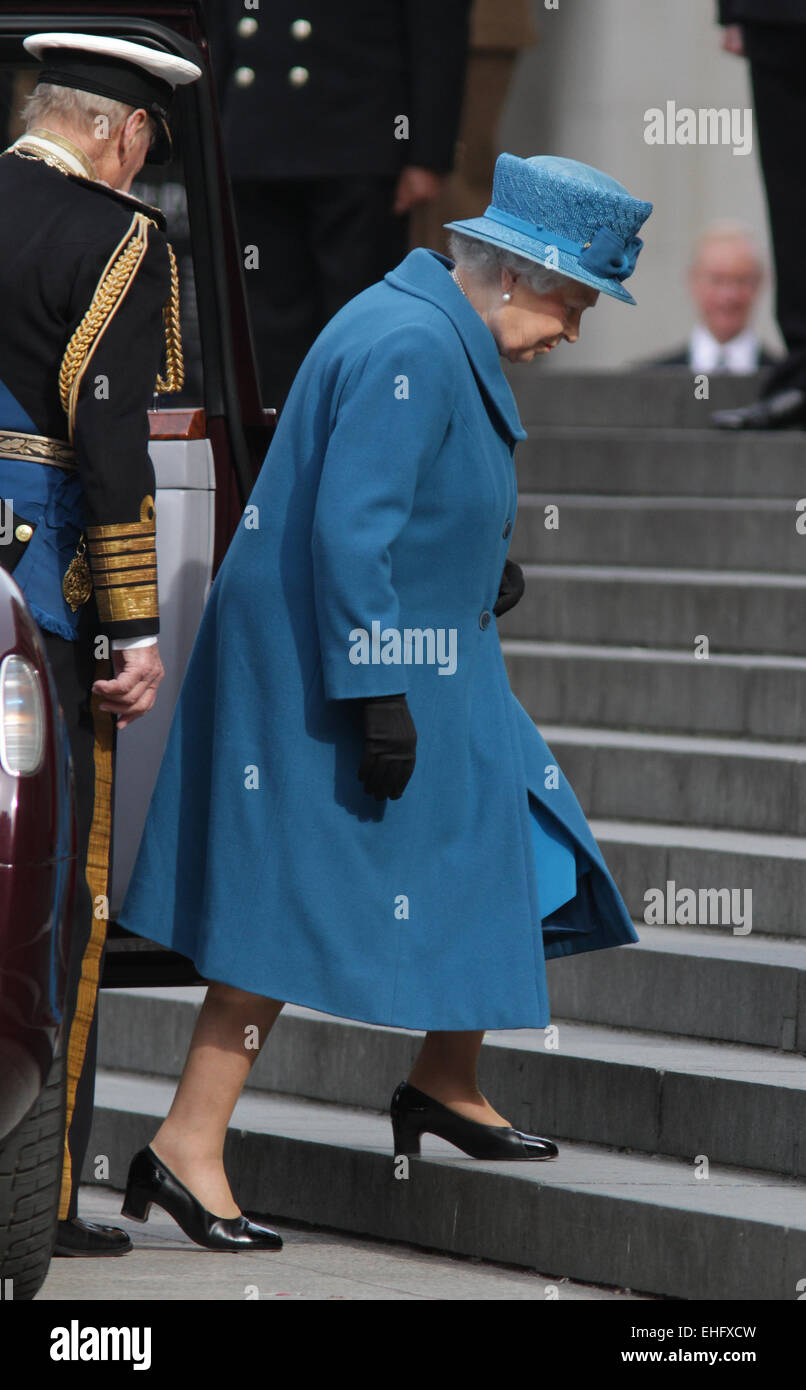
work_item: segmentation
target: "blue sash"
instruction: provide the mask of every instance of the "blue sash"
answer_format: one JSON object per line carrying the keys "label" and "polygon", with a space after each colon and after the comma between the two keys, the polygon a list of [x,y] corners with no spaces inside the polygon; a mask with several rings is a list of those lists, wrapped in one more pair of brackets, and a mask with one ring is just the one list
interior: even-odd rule
{"label": "blue sash", "polygon": [[80,613],[80,608],[74,612],[65,599],[62,590],[63,577],[74,555],[84,524],[83,491],[79,475],[50,465],[27,460],[23,461],[0,457],[0,494],[35,530],[13,572],[13,578],[23,592],[34,617],[41,626],[69,640],[76,640]]}
{"label": "blue sash", "polygon": [[[43,627],[69,640],[76,640],[81,608],[74,612],[65,599],[62,590],[63,577],[74,555],[84,524],[83,489],[78,472],[31,460],[19,460],[0,456],[0,497],[36,529],[13,570],[13,578],[20,588],[36,621]],[[36,425],[5,384],[0,380],[0,429],[20,434],[39,434]]]}

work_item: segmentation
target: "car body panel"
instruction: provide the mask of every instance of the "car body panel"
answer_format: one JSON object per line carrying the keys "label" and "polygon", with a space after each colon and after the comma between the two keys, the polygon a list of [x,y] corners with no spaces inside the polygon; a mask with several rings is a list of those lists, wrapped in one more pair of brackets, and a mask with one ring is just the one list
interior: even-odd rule
{"label": "car body panel", "polygon": [[165,671],[154,706],[147,716],[132,723],[117,735],[110,914],[113,919],[124,898],[169,729],[173,711],[209,587],[213,559],[215,483],[212,449],[208,439],[152,443],[150,450],[156,473],[157,553],[160,611],[159,648]]}
{"label": "car body panel", "polygon": [[39,770],[30,774],[13,775],[0,766],[0,1139],[23,1117],[48,1074],[56,1048],[61,1045],[67,962],[69,955],[76,868],[76,834],[73,772],[64,720],[38,628],[13,577],[0,568],[0,662],[12,652],[26,659],[37,672],[45,718],[45,751]]}

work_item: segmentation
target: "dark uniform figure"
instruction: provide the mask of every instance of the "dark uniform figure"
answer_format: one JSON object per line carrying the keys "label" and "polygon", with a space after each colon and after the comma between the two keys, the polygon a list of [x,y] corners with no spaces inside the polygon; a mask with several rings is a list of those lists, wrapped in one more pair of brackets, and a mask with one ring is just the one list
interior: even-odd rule
{"label": "dark uniform figure", "polygon": [[[76,790],[79,862],[65,1012],[67,1119],[56,1254],[122,1253],[132,1246],[124,1232],[77,1221],[77,1194],[92,1121],[96,1044],[96,1001],[106,936],[116,719],[92,684],[114,677],[109,649],[154,643],[159,627],[156,559],[155,474],[149,455],[148,411],[155,389],[177,390],[183,380],[175,264],[161,212],[97,180],[90,158],[71,140],[45,127],[29,131],[0,156],[0,301],[3,305],[3,332],[0,336],[0,496],[13,510],[13,539],[0,548],[0,562],[13,573],[38,624],[68,727]],[[83,70],[75,42],[86,36],[63,35],[64,50],[52,56],[39,81],[100,92],[152,114],[157,156],[166,152],[165,106],[152,110],[149,97],[170,95],[173,55],[166,54],[166,80],[154,85],[127,60],[138,45],[106,39],[107,51]]]}
{"label": "dark uniform figure", "polygon": [[329,318],[350,299],[399,263],[408,251],[408,215],[394,211],[395,192],[404,167],[446,176],[453,167],[466,64],[470,0],[304,0],[276,0],[259,8],[239,0],[206,0],[205,7],[241,243],[258,251],[246,254],[246,281],[265,405],[280,406],[310,345]]}
{"label": "dark uniform figure", "polygon": [[806,428],[806,281],[802,253],[802,229],[806,206],[806,176],[803,164],[802,135],[806,114],[806,90],[803,71],[806,66],[806,0],[718,0],[718,18],[723,25],[741,25],[744,53],[749,62],[762,173],[766,191],[776,273],[776,315],[788,354],[776,363],[765,383],[761,399],[746,406],[714,413],[714,423],[727,428],[776,428],[797,425]]}

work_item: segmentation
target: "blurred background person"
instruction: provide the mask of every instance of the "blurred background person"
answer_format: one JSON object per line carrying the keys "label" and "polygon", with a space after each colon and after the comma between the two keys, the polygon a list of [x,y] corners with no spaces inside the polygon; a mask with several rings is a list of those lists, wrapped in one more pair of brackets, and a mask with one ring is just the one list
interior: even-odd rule
{"label": "blurred background person", "polygon": [[409,248],[409,213],[436,196],[454,163],[466,65],[470,0],[339,0],[274,1],[266,7],[247,12],[240,0],[206,0],[206,15],[241,244],[245,247],[246,286],[265,405],[281,408],[300,363],[318,334],[338,309],[400,262]]}
{"label": "blurred background person", "polygon": [[723,48],[749,60],[756,123],[762,172],[766,191],[776,273],[776,315],[788,352],[767,378],[760,399],[740,408],[714,412],[712,422],[720,427],[766,429],[806,425],[806,273],[802,251],[802,230],[806,208],[806,177],[803,166],[803,130],[806,123],[806,0],[718,0],[718,18],[724,29]]}
{"label": "blurred background person", "polygon": [[520,52],[536,44],[538,32],[533,20],[533,0],[473,0],[470,18],[469,47],[460,127],[455,166],[435,198],[414,208],[410,218],[410,246],[424,246],[448,254],[448,235],[443,225],[450,221],[482,215],[488,203],[496,157],[500,148],[497,139],[498,127],[510,90]]}
{"label": "blurred background person", "polygon": [[685,366],[696,372],[726,371],[736,373],[748,373],[773,364],[777,360],[761,341],[752,323],[760,292],[765,282],[765,266],[751,230],[736,222],[724,221],[711,224],[695,241],[688,273],[688,288],[697,311],[697,319],[686,343],[643,364],[650,367]]}

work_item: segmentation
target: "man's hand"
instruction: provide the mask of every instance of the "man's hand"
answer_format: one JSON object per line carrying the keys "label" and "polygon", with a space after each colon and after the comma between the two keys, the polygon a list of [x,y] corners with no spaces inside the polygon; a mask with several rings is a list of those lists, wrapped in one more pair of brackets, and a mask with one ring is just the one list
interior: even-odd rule
{"label": "man's hand", "polygon": [[432,201],[439,193],[445,177],[426,168],[418,166],[407,166],[402,169],[396,186],[393,212],[397,214],[408,212],[417,205]]}
{"label": "man's hand", "polygon": [[737,56],[744,56],[745,52],[743,30],[741,24],[730,24],[724,26],[722,35],[721,46],[728,52]]}
{"label": "man's hand", "polygon": [[92,690],[103,698],[100,708],[117,714],[117,729],[120,730],[152,708],[156,697],[156,688],[164,676],[164,670],[158,650],[158,644],[154,643],[145,647],[112,650],[112,658],[115,678],[111,680],[95,680]]}

